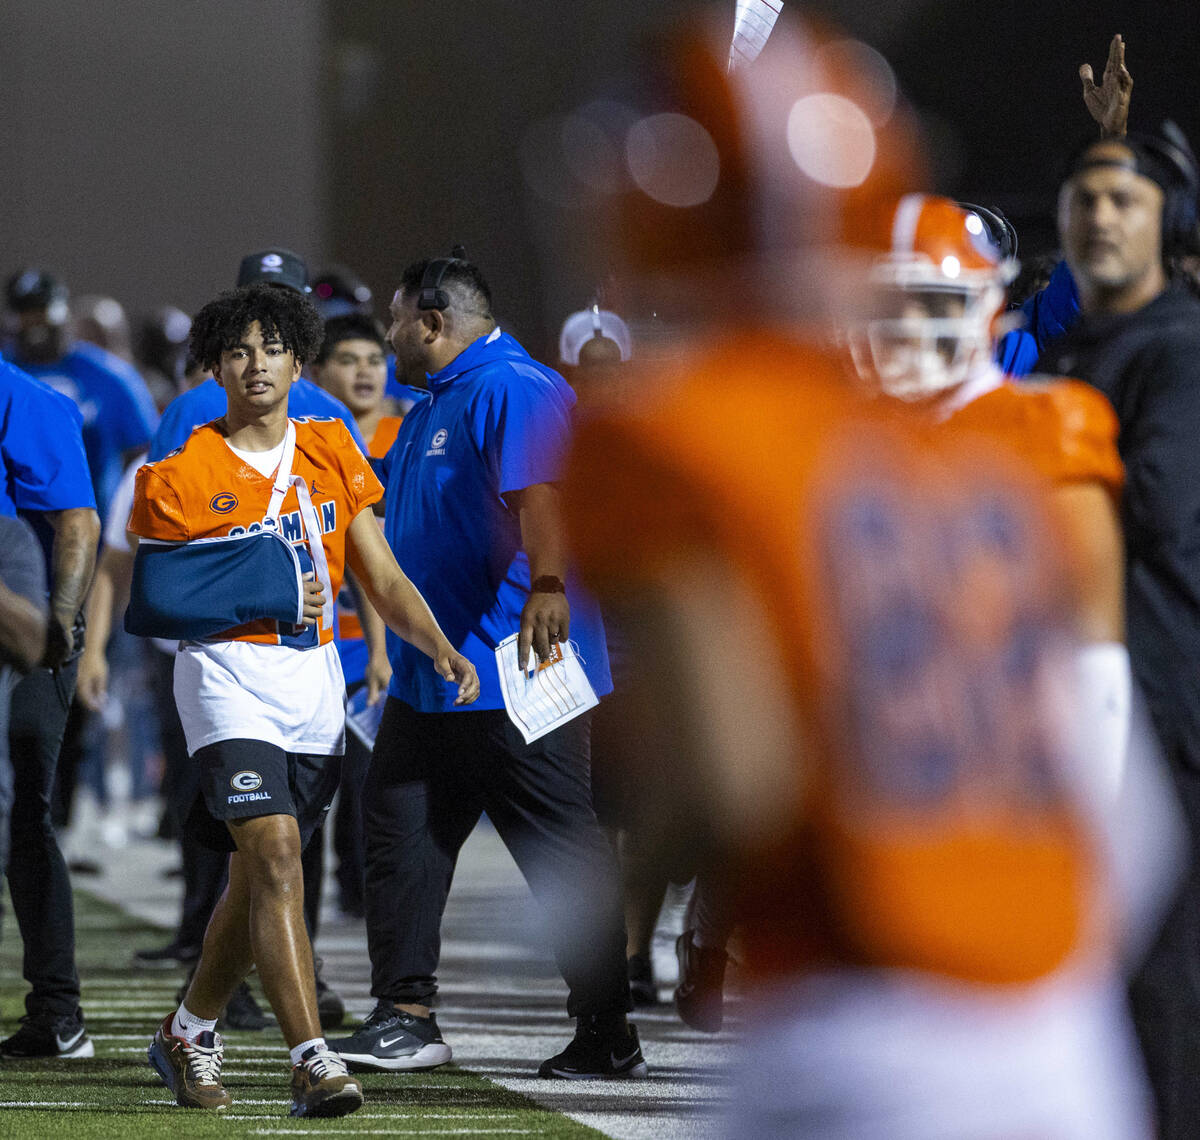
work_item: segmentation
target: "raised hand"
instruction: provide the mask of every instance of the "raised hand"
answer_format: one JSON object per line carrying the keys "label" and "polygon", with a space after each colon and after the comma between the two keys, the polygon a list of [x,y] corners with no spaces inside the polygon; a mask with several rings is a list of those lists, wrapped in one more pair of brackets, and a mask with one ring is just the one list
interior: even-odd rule
{"label": "raised hand", "polygon": [[1119,138],[1126,134],[1133,84],[1132,77],[1125,66],[1124,57],[1125,46],[1121,34],[1115,34],[1110,44],[1108,57],[1100,86],[1095,85],[1092,66],[1086,62],[1078,68],[1083,87],[1083,97],[1089,113],[1100,126],[1104,138]]}

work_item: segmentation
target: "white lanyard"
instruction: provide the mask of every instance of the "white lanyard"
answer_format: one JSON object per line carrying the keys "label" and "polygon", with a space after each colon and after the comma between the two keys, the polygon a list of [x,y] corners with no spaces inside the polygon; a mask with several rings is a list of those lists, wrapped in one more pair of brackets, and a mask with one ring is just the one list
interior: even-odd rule
{"label": "white lanyard", "polygon": [[288,419],[283,452],[273,480],[273,489],[265,520],[281,534],[278,518],[284,499],[290,487],[295,487],[310,554],[317,579],[322,585],[325,599],[322,612],[321,629],[328,629],[332,627],[334,601],[327,561],[323,544],[320,520],[311,498],[306,480],[292,474],[296,434],[293,422]]}

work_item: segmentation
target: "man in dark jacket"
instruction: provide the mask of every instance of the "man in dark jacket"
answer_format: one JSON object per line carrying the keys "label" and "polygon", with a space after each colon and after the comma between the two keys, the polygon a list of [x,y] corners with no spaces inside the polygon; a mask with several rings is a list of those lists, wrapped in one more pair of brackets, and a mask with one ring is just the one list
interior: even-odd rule
{"label": "man in dark jacket", "polygon": [[1072,330],[1049,346],[1041,362],[1053,374],[1076,376],[1092,383],[1112,401],[1120,421],[1119,449],[1127,470],[1122,510],[1126,544],[1127,639],[1131,668],[1174,776],[1192,833],[1192,866],[1177,903],[1131,986],[1133,1010],[1159,1106],[1163,1137],[1192,1136],[1200,1111],[1200,1083],[1195,1080],[1192,1060],[1200,1051],[1200,744],[1200,483],[1196,460],[1200,426],[1200,303],[1171,279],[1167,264],[1195,241],[1198,174],[1194,158],[1181,134],[1168,127],[1164,137],[1137,135],[1098,141],[1081,151],[1060,191],[1059,226],[1065,256],[1079,288],[1082,317]]}

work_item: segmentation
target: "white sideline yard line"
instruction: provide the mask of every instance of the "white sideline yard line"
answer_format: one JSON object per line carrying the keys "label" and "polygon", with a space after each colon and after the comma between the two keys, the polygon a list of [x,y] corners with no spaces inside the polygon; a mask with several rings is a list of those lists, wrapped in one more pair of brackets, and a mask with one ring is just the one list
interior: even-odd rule
{"label": "white sideline yard line", "polygon": [[0,1101],[0,1109],[26,1108],[69,1107],[99,1107],[101,1102],[85,1101]]}
{"label": "white sideline yard line", "polygon": [[369,1129],[334,1129],[321,1127],[317,1129],[256,1129],[251,1132],[255,1135],[298,1135],[333,1134],[403,1136],[448,1135],[456,1136],[465,1135],[493,1135],[506,1134],[532,1136],[545,1135],[545,1130],[472,1128],[458,1129],[391,1129],[387,1130]]}
{"label": "white sideline yard line", "polygon": [[[436,1120],[440,1119],[459,1120],[469,1123],[482,1123],[488,1119],[497,1120],[517,1117],[522,1114],[512,1112],[506,1112],[487,1117],[482,1121],[475,1120],[476,1115],[486,1113],[486,1109],[473,1110],[465,1109],[459,1114],[421,1112],[419,1106],[413,1106],[409,1112],[420,1115],[422,1120]],[[252,1114],[243,1114],[236,1111],[236,1104],[258,1103],[238,1099],[232,1109],[224,1112],[221,1119],[242,1121],[259,1120],[279,1120],[278,1115]],[[389,1119],[395,1120],[404,1118],[405,1112],[398,1107],[389,1112],[371,1111],[367,1109],[357,1111],[354,1115],[355,1122],[366,1119],[382,1120]],[[283,1105],[290,1102],[282,1101],[276,1103]]]}

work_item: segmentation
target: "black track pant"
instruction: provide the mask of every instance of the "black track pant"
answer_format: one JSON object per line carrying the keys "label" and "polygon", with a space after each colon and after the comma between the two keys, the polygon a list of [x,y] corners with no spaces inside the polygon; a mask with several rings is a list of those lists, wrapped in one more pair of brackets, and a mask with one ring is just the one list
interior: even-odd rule
{"label": "black track pant", "polygon": [[374,996],[404,1003],[431,1004],[436,994],[441,922],[458,852],[485,810],[544,910],[558,966],[569,987],[569,1015],[619,1014],[631,1008],[625,961],[625,936],[615,856],[593,812],[589,768],[590,725],[587,713],[527,746],[503,710],[421,713],[389,697],[363,793],[367,856],[366,914]]}
{"label": "black track pant", "polygon": [[57,670],[37,668],[24,677],[13,692],[10,716],[9,740],[14,786],[10,852],[7,874],[13,909],[23,942],[23,975],[32,988],[26,999],[27,1012],[69,1016],[79,1006],[80,986],[75,963],[75,939],[71,882],[51,821],[51,801],[59,752],[75,686],[77,660]]}

